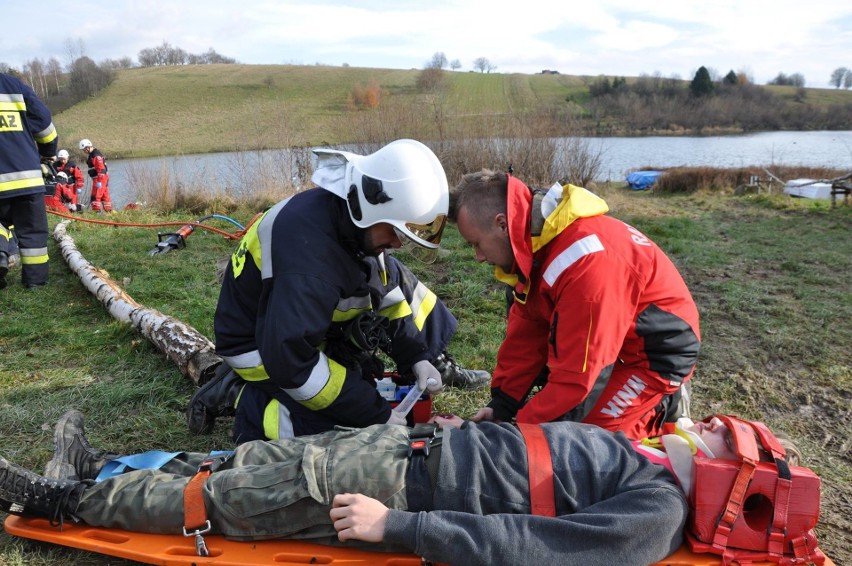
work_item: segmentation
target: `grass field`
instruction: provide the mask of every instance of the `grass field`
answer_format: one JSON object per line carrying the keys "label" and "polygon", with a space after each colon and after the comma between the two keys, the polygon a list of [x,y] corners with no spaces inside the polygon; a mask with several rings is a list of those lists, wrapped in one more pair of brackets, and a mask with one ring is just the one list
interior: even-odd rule
{"label": "grass field", "polygon": [[[694,415],[726,412],[764,421],[774,429],[786,431],[802,448],[808,465],[823,478],[822,517],[817,531],[822,547],[837,564],[852,564],[852,524],[849,513],[852,481],[852,359],[848,350],[852,339],[852,296],[848,291],[848,274],[852,272],[852,207],[774,196],[734,197],[710,192],[666,197],[600,186],[615,216],[638,226],[674,258],[692,291],[702,315],[703,348],[694,380]],[[0,409],[0,455],[40,471],[52,452],[52,425],[69,407],[83,410],[93,445],[118,451],[228,448],[230,421],[221,420],[211,437],[192,437],[186,429],[182,412],[195,386],[146,340],[111,317],[64,266],[51,241],[51,285],[30,292],[21,288],[16,270],[10,273],[10,287],[0,293]],[[214,234],[196,229],[183,250],[152,258],[147,255],[157,242],[155,228],[108,227],[76,222],[68,230],[87,259],[104,270],[138,302],[178,318],[212,338],[212,318],[218,291],[216,263],[232,251],[234,243]],[[449,350],[468,367],[492,368],[505,325],[502,288],[491,278],[491,269],[475,262],[453,226],[448,227],[444,243],[447,250],[433,266],[406,261],[448,305],[461,323]],[[36,566],[129,564],[112,558],[21,540],[0,532],[0,564]],[[486,392],[452,392],[436,397],[435,410],[470,416],[486,399]],[[165,219],[143,211],[122,211],[109,218],[121,222],[153,222]],[[228,214],[245,225],[256,211],[242,209]],[[170,220],[189,221],[198,217],[176,213]],[[212,224],[227,231],[233,226]]]}

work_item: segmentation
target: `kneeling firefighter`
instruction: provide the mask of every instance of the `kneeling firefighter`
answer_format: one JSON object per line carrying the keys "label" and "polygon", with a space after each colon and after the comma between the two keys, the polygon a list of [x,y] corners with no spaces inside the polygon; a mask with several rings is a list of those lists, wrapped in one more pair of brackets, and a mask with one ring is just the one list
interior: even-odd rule
{"label": "kneeling firefighter", "polygon": [[373,424],[405,422],[377,392],[374,377],[381,377],[383,367],[374,355],[378,349],[389,355],[401,373],[410,373],[423,386],[431,376],[438,386],[483,387],[491,383],[488,372],[462,369],[445,351],[458,323],[443,303],[400,262],[385,252],[408,241],[424,248],[437,249],[444,226],[448,204],[448,184],[441,163],[428,147],[414,140],[398,140],[367,156],[317,148],[318,165],[312,179],[318,186],[277,203],[249,228],[227,266],[214,320],[216,351],[225,361],[214,377],[195,394],[187,410],[189,428],[196,433],[210,432],[217,416],[236,414],[233,436],[236,442],[311,434],[333,429],[337,425],[361,427]]}

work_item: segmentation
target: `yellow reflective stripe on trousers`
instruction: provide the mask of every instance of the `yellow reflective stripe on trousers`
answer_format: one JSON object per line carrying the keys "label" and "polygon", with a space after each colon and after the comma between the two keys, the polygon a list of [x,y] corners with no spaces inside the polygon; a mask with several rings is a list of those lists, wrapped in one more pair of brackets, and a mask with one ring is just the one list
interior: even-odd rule
{"label": "yellow reflective stripe on trousers", "polygon": [[20,248],[21,261],[22,265],[34,265],[47,263],[49,259],[48,257],[47,248]]}
{"label": "yellow reflective stripe on trousers", "polygon": [[319,352],[318,361],[305,384],[297,388],[283,389],[287,394],[310,410],[321,410],[332,404],[339,395],[346,377],[346,368],[326,356],[323,352]]}
{"label": "yellow reflective stripe on trousers", "polygon": [[274,440],[294,437],[294,431],[289,411],[285,406],[276,400],[272,400],[267,405],[264,411],[263,422],[264,435],[267,439]]}
{"label": "yellow reflective stripe on trousers", "polygon": [[412,300],[411,307],[414,322],[418,330],[422,330],[426,319],[434,308],[437,302],[437,296],[421,282],[418,283],[414,291],[414,295]]}

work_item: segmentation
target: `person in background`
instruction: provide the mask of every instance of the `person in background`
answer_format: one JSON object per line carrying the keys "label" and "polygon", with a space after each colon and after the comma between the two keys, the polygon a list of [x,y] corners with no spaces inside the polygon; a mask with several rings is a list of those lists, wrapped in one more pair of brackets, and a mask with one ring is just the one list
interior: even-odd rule
{"label": "person in background", "polygon": [[64,149],[60,149],[57,154],[57,158],[54,164],[55,169],[59,172],[65,173],[69,181],[67,185],[69,189],[66,193],[66,197],[70,200],[65,204],[70,204],[69,208],[72,212],[82,210],[78,203],[84,186],[84,180],[83,173],[77,165],[75,161],[70,159],[70,155],[68,151]]}
{"label": "person in background", "polygon": [[[425,439],[403,425],[378,425],[268,442],[259,441],[240,445],[232,456],[221,455],[217,470],[207,477],[198,497],[213,533],[244,541],[287,538],[380,551],[408,551],[436,563],[485,565],[530,563],[592,565],[646,565],[664,559],[681,545],[688,507],[683,493],[670,472],[637,452],[625,435],[570,421],[541,425],[542,445],[550,451],[554,490],[549,499],[554,515],[532,514],[527,444],[520,430],[509,424],[463,422],[459,417],[434,417],[439,430],[431,429]],[[43,477],[0,458],[0,510],[31,517],[46,517],[57,523],[75,519],[91,526],[167,534],[194,533],[184,516],[184,497],[189,483],[209,454],[181,452],[157,469],[140,469],[94,480],[123,459],[91,447],[85,439],[82,414],[71,410],[56,424],[54,456]],[[418,438],[429,445],[429,452],[411,454],[410,443]],[[705,427],[695,435],[720,435],[722,429]],[[708,438],[704,445],[725,446]]]}
{"label": "person in background", "polygon": [[79,144],[79,148],[87,154],[88,175],[92,178],[91,204],[92,210],[99,212],[103,211],[108,212],[112,212],[112,205],[109,190],[109,180],[108,169],[104,156],[101,151],[93,146],[92,142],[88,139],[82,139]]}
{"label": "person in background", "polygon": [[388,422],[404,422],[377,390],[375,378],[381,378],[383,369],[374,353],[385,352],[403,375],[412,373],[425,389],[430,376],[437,385],[473,388],[488,386],[490,373],[461,368],[446,351],[458,322],[437,296],[386,250],[401,247],[404,241],[432,250],[438,247],[446,218],[448,184],[440,161],[428,147],[414,140],[397,140],[366,156],[329,149],[315,149],[319,162],[312,179],[319,187],[300,192],[270,208],[244,235],[226,270],[214,320],[216,351],[225,361],[211,381],[200,388],[189,403],[187,415],[190,431],[207,433],[220,415],[231,414],[236,403],[235,440],[275,439],[327,431],[337,426],[361,427]]}
{"label": "person in background", "polygon": [[[595,424],[609,430],[621,430],[634,439],[657,435],[665,422],[688,415],[688,388],[700,348],[699,313],[686,285],[674,264],[657,245],[635,228],[607,215],[607,203],[582,187],[555,185],[546,191],[533,191],[512,174],[484,170],[466,175],[450,192],[449,220],[457,223],[460,234],[473,248],[477,261],[494,264],[496,279],[513,287],[514,301],[509,312],[506,337],[498,352],[489,404],[474,416],[473,421],[516,421],[530,423],[569,420]],[[546,382],[539,392],[527,399],[545,368]]]}
{"label": "person in background", "polygon": [[53,161],[57,146],[57,133],[49,110],[30,87],[11,75],[0,73],[0,289],[6,287],[13,227],[18,243],[22,268],[21,281],[26,288],[34,288],[46,285],[48,281],[48,225],[45,204],[45,187],[42,169],[42,160]]}

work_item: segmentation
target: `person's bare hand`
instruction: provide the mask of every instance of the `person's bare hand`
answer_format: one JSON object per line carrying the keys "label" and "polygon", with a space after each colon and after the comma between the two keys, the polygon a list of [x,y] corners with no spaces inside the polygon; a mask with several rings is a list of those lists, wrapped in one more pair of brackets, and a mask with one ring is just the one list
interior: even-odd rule
{"label": "person's bare hand", "polygon": [[485,421],[498,422],[494,417],[494,410],[489,407],[485,407],[478,410],[476,414],[470,419],[474,422],[481,422]]}
{"label": "person's bare hand", "polygon": [[464,423],[464,419],[452,414],[436,414],[429,419],[429,422],[438,425],[439,428],[460,428]]}
{"label": "person's bare hand", "polygon": [[361,494],[344,493],[335,495],[333,501],[333,507],[330,511],[330,516],[340,541],[355,540],[378,543],[383,541],[385,527],[389,511],[388,507],[379,501]]}

